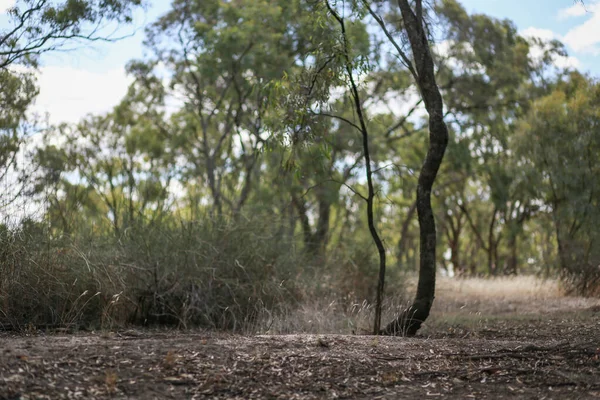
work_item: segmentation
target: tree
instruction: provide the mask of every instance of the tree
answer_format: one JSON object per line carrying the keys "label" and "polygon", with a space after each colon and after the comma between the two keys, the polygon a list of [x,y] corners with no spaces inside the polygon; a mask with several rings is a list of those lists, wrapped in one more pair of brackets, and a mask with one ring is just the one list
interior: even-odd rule
{"label": "tree", "polygon": [[15,161],[28,132],[37,124],[27,113],[38,92],[33,72],[38,65],[39,57],[42,53],[58,50],[65,50],[68,45],[83,41],[118,40],[114,35],[106,34],[107,22],[131,23],[133,9],[142,4],[142,0],[68,0],[59,2],[46,0],[18,0],[14,6],[7,11],[12,26],[0,31],[0,180],[11,176],[13,190],[1,195],[3,206],[12,203],[23,191],[29,172],[23,168],[16,168]]}
{"label": "tree", "polygon": [[132,12],[134,8],[142,4],[142,0],[66,0],[57,2],[46,0],[19,0],[14,7],[8,10],[8,14],[12,22],[12,26],[6,30],[0,31],[0,70],[4,70],[15,63],[25,65],[37,65],[38,56],[43,53],[64,48],[68,45],[78,41],[116,40],[116,37],[105,34],[106,24],[112,21],[119,23],[128,23],[132,21]]}
{"label": "tree", "polygon": [[48,217],[54,230],[69,234],[76,233],[80,226],[95,224],[98,228],[109,227],[118,239],[125,230],[141,222],[153,222],[163,216],[170,204],[169,185],[177,171],[173,155],[163,133],[145,113],[136,112],[136,104],[129,96],[110,114],[88,117],[75,126],[62,125],[56,132],[58,140],[63,142],[61,146],[49,145],[38,150],[37,160],[44,174],[37,178],[36,192],[44,191],[49,202]]}
{"label": "tree", "polygon": [[435,78],[434,61],[431,53],[422,0],[416,0],[414,7],[406,0],[399,0],[398,4],[411,51],[410,55],[403,50],[388,31],[382,18],[369,8],[370,13],[377,21],[413,76],[429,116],[429,143],[427,153],[419,175],[417,190],[417,211],[420,230],[420,257],[419,278],[416,296],[412,304],[381,331],[382,334],[391,335],[404,334],[410,336],[414,336],[429,315],[435,295],[436,257],[436,227],[431,202],[432,187],[442,162],[448,141],[448,129],[444,121],[443,100]]}
{"label": "tree", "polygon": [[519,164],[523,167],[533,166],[529,184],[535,191],[538,201],[542,201],[552,216],[561,270],[572,291],[585,295],[596,294],[600,283],[598,240],[599,240],[600,208],[598,193],[600,188],[598,156],[600,152],[600,83],[578,73],[573,72],[563,79],[559,78],[550,94],[535,101],[527,116],[520,122],[513,146],[519,157]]}
{"label": "tree", "polygon": [[331,6],[328,0],[326,0],[326,5],[329,11],[338,23],[341,31],[342,61],[343,65],[349,85],[355,111],[360,125],[356,126],[362,136],[362,151],[364,159],[368,193],[366,197],[362,196],[367,203],[367,217],[368,229],[377,248],[379,259],[379,270],[376,297],[374,324],[373,333],[378,334],[380,330],[383,297],[385,281],[386,267],[386,253],[383,243],[375,225],[374,208],[375,188],[374,188],[371,156],[369,142],[369,133],[357,84],[354,75],[355,73],[352,60],[349,39],[346,32],[346,24],[343,17]]}
{"label": "tree", "polygon": [[[159,61],[173,73],[170,79],[171,94],[179,97],[185,105],[175,114],[176,136],[172,142],[178,142],[178,149],[186,164],[185,178],[192,184],[203,182],[208,190],[211,204],[211,214],[216,217],[238,215],[250,197],[258,175],[258,157],[269,141],[272,133],[266,125],[272,112],[269,98],[268,83],[294,72],[294,62],[300,62],[306,55],[309,43],[302,33],[303,23],[309,16],[309,10],[300,1],[284,2],[276,5],[265,1],[250,1],[234,2],[221,0],[210,2],[175,1],[172,10],[162,17],[148,29],[146,45],[153,51],[153,58],[148,64],[156,65]],[[152,68],[147,68],[146,77],[153,73]]]}
{"label": "tree", "polygon": [[33,102],[38,93],[34,76],[29,72],[13,72],[6,69],[0,69],[0,182],[9,182],[12,189],[0,194],[0,208],[4,208],[13,202],[22,194],[25,180],[29,171],[20,167],[17,163],[19,151],[25,139],[26,134],[30,127],[24,126],[23,122],[27,120],[27,111]]}

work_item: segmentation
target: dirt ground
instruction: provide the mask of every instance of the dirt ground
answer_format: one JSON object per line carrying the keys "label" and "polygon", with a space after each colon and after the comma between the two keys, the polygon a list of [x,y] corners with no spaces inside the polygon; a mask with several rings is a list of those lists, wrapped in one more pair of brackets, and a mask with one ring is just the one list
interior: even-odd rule
{"label": "dirt ground", "polygon": [[144,331],[130,331],[68,335],[62,334],[0,335],[0,399],[362,399],[418,399],[422,398],[481,399],[600,399],[600,301],[553,296],[512,296],[510,301],[488,293],[479,297],[471,291],[453,287],[446,293],[442,285],[432,320],[418,338],[398,338],[351,335],[272,335],[238,336],[221,334]]}

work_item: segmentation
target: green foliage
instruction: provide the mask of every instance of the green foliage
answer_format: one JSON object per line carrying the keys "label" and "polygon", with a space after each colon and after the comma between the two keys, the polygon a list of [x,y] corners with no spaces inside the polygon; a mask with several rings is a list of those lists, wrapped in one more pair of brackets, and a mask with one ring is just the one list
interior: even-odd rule
{"label": "green foliage", "polygon": [[68,43],[79,39],[92,40],[103,38],[101,31],[107,22],[128,23],[132,22],[132,13],[134,9],[142,4],[142,0],[66,0],[57,2],[44,0],[17,0],[15,5],[7,11],[12,24],[9,28],[0,31],[0,70],[4,70],[14,63],[36,66],[39,54],[64,47]]}
{"label": "green foliage", "polygon": [[31,123],[35,120],[26,113],[37,95],[38,91],[35,85],[35,79],[31,73],[25,72],[14,72],[4,69],[0,69],[0,181],[9,182],[12,189],[3,191],[0,195],[0,210],[15,199],[22,192],[23,184],[28,178],[29,169],[17,163],[18,153],[30,130]]}
{"label": "green foliage", "polygon": [[534,102],[530,112],[520,125],[515,140],[521,158],[520,163],[532,165],[534,173],[530,182],[538,198],[550,208],[556,231],[561,267],[572,285],[571,289],[579,293],[590,294],[597,291],[600,278],[598,267],[600,256],[596,244],[600,238],[597,227],[600,222],[600,206],[596,193],[600,186],[598,160],[600,152],[600,136],[598,130],[600,118],[600,84],[577,73],[572,73],[566,80],[557,82],[556,89],[548,95]]}

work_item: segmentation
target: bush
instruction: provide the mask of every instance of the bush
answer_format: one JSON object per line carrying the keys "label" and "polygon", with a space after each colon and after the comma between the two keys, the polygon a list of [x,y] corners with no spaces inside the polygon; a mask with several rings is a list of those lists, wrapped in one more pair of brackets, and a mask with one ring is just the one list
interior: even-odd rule
{"label": "bush", "polygon": [[[238,218],[234,221],[217,221],[207,218],[201,221],[164,220],[160,223],[135,225],[126,229],[116,238],[112,232],[88,229],[73,236],[51,233],[45,224],[26,221],[17,229],[3,228],[0,232],[0,322],[3,326],[21,330],[27,328],[111,329],[128,325],[215,329],[242,332],[271,331],[332,331],[354,319],[370,318],[370,301],[374,297],[377,269],[376,255],[370,243],[347,243],[329,251],[326,258],[307,256],[295,246],[298,238],[281,235],[272,219],[258,215],[251,219]],[[303,321],[297,317],[310,308],[324,316],[317,325],[312,317]],[[334,326],[325,327],[322,323],[337,320]],[[396,284],[397,279],[390,278],[389,283]],[[397,294],[397,290],[390,289],[390,293]]]}
{"label": "bush", "polygon": [[273,313],[293,303],[298,295],[293,277],[300,258],[291,243],[275,236],[266,222],[218,223],[208,220],[204,222],[182,222],[178,224],[144,225],[130,228],[118,239],[97,235],[76,239],[50,239],[41,225],[25,224],[17,230],[4,229],[1,233],[2,252],[0,256],[0,317],[2,323],[20,329],[27,325],[40,326],[108,327],[129,323],[149,325],[156,324],[186,327],[191,326],[239,331],[246,329],[262,320],[265,313]]}

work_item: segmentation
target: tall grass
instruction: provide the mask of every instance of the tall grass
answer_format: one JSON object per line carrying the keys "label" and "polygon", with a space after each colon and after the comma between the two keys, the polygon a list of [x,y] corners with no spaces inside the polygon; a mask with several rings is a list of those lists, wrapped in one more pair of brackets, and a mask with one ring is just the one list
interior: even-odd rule
{"label": "tall grass", "polygon": [[[128,227],[119,237],[91,229],[74,237],[50,235],[41,223],[27,222],[17,229],[3,229],[0,233],[0,327],[15,329],[30,327],[64,327],[76,329],[111,329],[127,325],[151,326],[156,325],[189,328],[195,327],[242,332],[306,331],[324,325],[317,319],[330,320],[332,315],[342,322],[330,325],[338,330],[342,325],[356,330],[357,322],[348,322],[345,316],[365,318],[370,307],[367,301],[374,291],[376,267],[369,250],[357,244],[330,252],[326,259],[306,256],[299,247],[296,238],[281,235],[269,218],[256,218],[224,222],[207,218],[202,221],[174,221]],[[319,307],[309,312],[307,307]]]}

